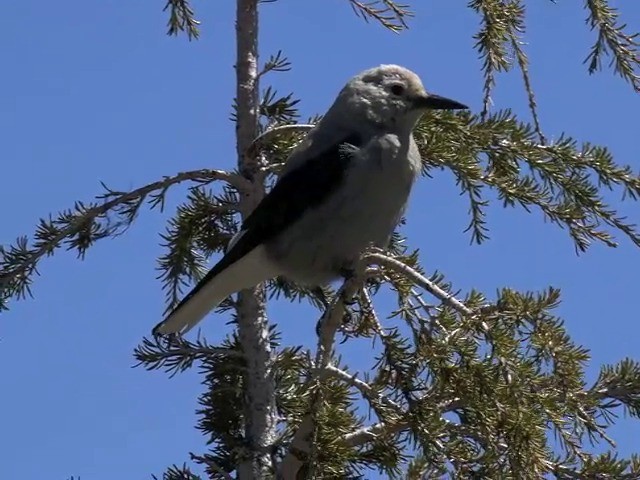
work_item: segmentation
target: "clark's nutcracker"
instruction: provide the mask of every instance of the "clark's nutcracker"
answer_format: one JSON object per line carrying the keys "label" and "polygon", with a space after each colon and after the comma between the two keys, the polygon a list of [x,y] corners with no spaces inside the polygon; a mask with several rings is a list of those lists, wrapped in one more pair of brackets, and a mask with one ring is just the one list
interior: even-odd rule
{"label": "clark's nutcracker", "polygon": [[421,158],[412,134],[414,126],[426,109],[465,109],[466,105],[426,92],[419,77],[408,69],[395,65],[381,65],[358,74],[347,83],[323,118],[292,152],[277,183],[245,220],[240,231],[231,241],[224,256],[163,321],[154,328],[154,334],[185,333],[192,328],[229,295],[278,276],[306,285],[323,285],[337,278],[356,261],[368,245],[385,247],[406,206],[412,186],[421,169]]}

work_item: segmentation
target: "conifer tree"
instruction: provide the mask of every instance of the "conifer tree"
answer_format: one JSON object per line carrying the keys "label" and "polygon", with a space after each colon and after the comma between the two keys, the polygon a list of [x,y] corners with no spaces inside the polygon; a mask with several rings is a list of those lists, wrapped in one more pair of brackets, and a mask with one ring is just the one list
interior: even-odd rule
{"label": "conifer tree", "polygon": [[[640,414],[640,363],[630,358],[602,367],[595,383],[586,382],[584,370],[590,356],[587,347],[575,343],[554,311],[560,301],[559,289],[523,293],[506,287],[491,298],[480,291],[459,292],[441,273],[424,271],[418,252],[408,250],[400,235],[395,235],[388,250],[363,252],[364,275],[348,279],[336,291],[327,286],[320,292],[277,279],[225,301],[216,312],[230,314],[237,326],[233,334],[217,345],[205,339],[145,337],[134,353],[140,366],[173,374],[198,366],[205,389],[199,398],[198,425],[208,443],[202,452],[190,454],[192,465],[175,464],[160,476],[164,479],[367,478],[367,472],[378,471],[390,478],[481,478],[640,479],[640,457],[620,458],[607,432],[622,409],[635,418]],[[424,160],[423,174],[447,168],[469,203],[469,232],[474,242],[487,241],[488,192],[494,192],[504,207],[516,207],[563,227],[581,252],[596,241],[614,247],[617,234],[640,246],[640,232],[603,199],[606,189],[622,191],[631,202],[640,196],[640,178],[628,167],[616,163],[607,147],[578,142],[564,132],[557,140],[548,141],[539,120],[524,44],[527,1],[521,0],[470,0],[466,7],[477,13],[481,27],[472,34],[484,77],[483,110],[478,112],[439,112],[426,115],[416,132]],[[157,260],[169,310],[204,272],[209,258],[221,252],[238,227],[240,216],[249,213],[272,183],[288,153],[317,119],[299,125],[295,98],[268,87],[268,75],[289,70],[290,64],[283,52],[260,52],[258,42],[260,4],[276,0],[236,0],[237,87],[233,118],[237,125],[237,171],[209,169],[172,173],[153,183],[125,192],[108,188],[89,203],[77,202],[69,210],[40,220],[33,234],[0,249],[0,309],[8,310],[11,300],[29,295],[37,267],[46,275],[45,257],[63,248],[75,250],[81,258],[95,242],[121,234],[145,208],[161,209],[168,189],[183,182],[193,186],[164,232],[165,253]],[[608,0],[584,0],[585,13],[596,38],[585,61],[588,74],[600,70],[604,60],[634,90],[640,92],[640,59],[636,34],[628,29]],[[278,329],[266,316],[265,305],[275,295],[317,307],[317,347],[313,350],[280,343]],[[398,33],[410,27],[412,7],[392,0],[346,0],[359,18]],[[512,111],[489,108],[497,73],[508,71],[521,75],[530,110],[528,119],[518,118]],[[370,372],[354,372],[340,357],[339,338],[369,338],[381,344],[380,353],[372,354]],[[198,39],[200,23],[188,0],[167,0],[168,33]],[[384,286],[394,292],[393,326],[375,310],[375,299]],[[586,447],[590,441],[610,445],[609,452],[595,456]],[[200,465],[206,475],[195,475],[193,465]]]}

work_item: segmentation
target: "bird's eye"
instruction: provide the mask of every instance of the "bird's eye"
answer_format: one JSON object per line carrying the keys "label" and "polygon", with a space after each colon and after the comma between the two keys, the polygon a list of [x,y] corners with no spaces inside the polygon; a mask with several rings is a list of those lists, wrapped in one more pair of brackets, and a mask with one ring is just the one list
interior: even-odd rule
{"label": "bird's eye", "polygon": [[395,84],[390,87],[391,94],[392,93],[395,95],[399,96],[403,94],[405,89],[404,88],[402,85],[398,84]]}

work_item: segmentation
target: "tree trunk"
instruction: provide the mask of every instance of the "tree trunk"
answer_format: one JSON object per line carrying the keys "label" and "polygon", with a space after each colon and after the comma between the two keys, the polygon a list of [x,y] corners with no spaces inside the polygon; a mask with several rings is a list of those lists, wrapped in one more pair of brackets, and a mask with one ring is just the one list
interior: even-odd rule
{"label": "tree trunk", "polygon": [[[276,418],[275,397],[275,385],[272,371],[274,355],[270,345],[268,325],[265,310],[264,288],[257,287],[239,293],[237,306],[239,337],[247,364],[244,389],[244,401],[245,433],[247,449],[238,466],[238,480],[263,479],[272,477],[271,447],[275,437]],[[258,0],[237,0],[236,31],[237,53],[236,69],[237,81],[237,121],[236,125],[238,165],[240,171],[252,184],[251,190],[239,201],[244,217],[252,211],[265,194],[257,159],[249,154],[250,146],[258,133],[259,111],[258,58]]]}

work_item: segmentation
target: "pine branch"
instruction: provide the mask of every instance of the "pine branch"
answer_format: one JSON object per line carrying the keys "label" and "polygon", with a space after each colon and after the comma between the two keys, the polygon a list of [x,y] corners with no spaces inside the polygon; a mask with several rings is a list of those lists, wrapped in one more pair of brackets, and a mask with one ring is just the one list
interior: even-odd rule
{"label": "pine branch", "polygon": [[508,57],[507,47],[509,39],[510,23],[514,20],[509,15],[509,10],[501,0],[471,0],[468,5],[481,15],[481,30],[473,37],[476,41],[475,47],[483,63],[482,68],[485,80],[484,86],[483,109],[480,117],[485,118],[489,111],[492,91],[495,85],[495,73],[503,71],[508,71],[511,67],[511,61]]}
{"label": "pine branch", "polygon": [[528,59],[522,47],[523,42],[518,37],[523,35],[525,31],[524,16],[525,18],[525,10],[524,6],[521,2],[517,2],[515,6],[517,14],[514,17],[514,22],[509,34],[510,44],[514,52],[523,80],[526,93],[528,98],[529,108],[532,118],[535,130],[541,144],[546,144],[546,137],[543,135],[539,118],[535,96],[532,86],[530,76],[528,65]]}
{"label": "pine branch", "polygon": [[[309,384],[320,381],[320,375],[330,363],[336,334],[346,312],[346,302],[353,297],[362,282],[362,276],[356,274],[345,281],[335,296],[331,304],[318,323],[318,342],[314,364],[316,374],[311,377]],[[322,397],[320,387],[311,401],[310,412],[306,414],[298,426],[289,446],[288,451],[280,465],[280,473],[284,479],[295,479],[307,460],[311,469],[316,468],[313,464],[313,450],[315,443],[313,438],[316,425],[316,418]]]}
{"label": "pine branch", "polygon": [[264,65],[258,75],[260,78],[270,72],[285,72],[291,70],[291,63],[283,54],[280,49],[275,55],[271,55],[268,60]]}
{"label": "pine branch", "polygon": [[[383,339],[386,337],[386,332],[385,334],[384,328],[376,312],[369,292],[366,288],[362,288],[360,292],[360,297],[359,301],[364,311],[366,317],[370,318],[373,324],[373,328],[376,335]],[[373,275],[370,269],[367,274],[367,278],[371,278]],[[376,270],[376,275],[380,274],[382,273]]]}
{"label": "pine branch", "polygon": [[472,316],[476,313],[466,306],[453,295],[442,290],[438,285],[431,281],[409,266],[393,258],[384,255],[380,253],[368,253],[364,258],[370,264],[376,264],[390,269],[402,275],[414,283],[427,291],[443,302],[464,315]]}
{"label": "pine branch", "polygon": [[607,452],[599,455],[591,455],[587,456],[579,463],[572,459],[561,462],[550,462],[548,470],[553,475],[559,480],[578,480],[587,479],[620,480],[636,480],[640,479],[640,458],[633,454],[630,459],[621,459],[615,454],[611,452]]}
{"label": "pine branch", "polygon": [[[384,436],[395,435],[407,429],[411,428],[411,412],[407,411],[397,421],[391,422],[380,422],[363,428],[346,435],[340,440],[351,446],[359,446],[377,439]],[[452,411],[460,407],[458,401],[453,401],[445,405],[434,405],[433,408],[438,410],[442,414]],[[424,403],[428,403],[429,398],[426,396],[418,401]],[[428,435],[428,431],[423,433]]]}
{"label": "pine branch", "polygon": [[189,40],[195,39],[199,39],[199,28],[200,22],[195,19],[194,12],[190,5],[188,0],[168,0],[163,10],[169,10],[170,16],[168,23],[168,30],[167,34],[171,36],[176,36],[181,32],[186,32]]}
{"label": "pine branch", "polygon": [[401,4],[391,0],[378,0],[368,1],[348,0],[355,14],[366,21],[372,20],[376,21],[386,28],[395,33],[408,29],[408,25],[406,19],[414,16],[413,12],[409,9],[409,4]]}
{"label": "pine branch", "polygon": [[204,169],[179,173],[128,192],[119,192],[107,188],[107,193],[95,197],[99,202],[88,204],[77,202],[73,210],[64,211],[55,218],[41,219],[31,247],[26,237],[19,238],[15,245],[0,248],[0,310],[6,307],[5,302],[12,297],[24,297],[29,291],[31,276],[35,273],[38,262],[45,256],[53,254],[55,250],[64,245],[69,249],[76,249],[81,259],[92,244],[99,239],[117,236],[133,223],[141,207],[147,199],[152,208],[163,207],[165,195],[169,188],[177,184],[188,181],[204,184],[214,181],[224,181],[241,190],[246,190],[247,181],[236,174],[218,170]]}
{"label": "pine branch", "polygon": [[[457,362],[446,376],[444,371],[437,373],[435,358],[429,361],[435,382],[426,395],[409,403],[409,409],[395,420],[382,421],[348,433],[341,440],[354,447],[398,437],[400,433],[420,428],[420,434],[435,440],[445,459],[455,458],[457,477],[468,478],[472,463],[482,470],[484,465],[498,470],[484,471],[489,478],[501,478],[501,472],[523,471],[523,465],[531,465],[529,470],[538,474],[556,472],[563,475],[557,478],[634,478],[625,476],[633,469],[632,462],[583,454],[579,437],[583,431],[605,432],[593,417],[593,401],[609,400],[608,394],[625,394],[631,399],[638,380],[639,369],[634,362],[623,362],[619,367],[603,370],[602,377],[591,390],[583,390],[581,381],[568,380],[582,378],[580,371],[573,369],[587,358],[584,350],[571,345],[567,336],[557,323],[543,313],[545,309],[558,305],[558,295],[556,290],[536,298],[505,291],[500,296],[497,310],[480,310],[482,318],[491,330],[487,335],[491,356],[512,372],[508,375],[496,374],[513,389],[518,382],[525,388],[519,391],[518,402],[526,402],[533,398],[537,407],[516,407],[511,403],[504,405],[502,401],[512,402],[511,393],[502,398],[502,388],[494,384],[479,396],[475,389],[491,377],[476,378],[470,383],[465,383],[457,398],[445,379],[450,375],[462,379],[467,361]],[[542,408],[547,419],[565,419],[559,428],[566,442],[576,442],[572,458],[580,461],[548,462],[538,452],[536,457],[525,454],[518,460],[518,447],[508,430],[502,430],[502,422],[509,422],[506,417],[514,415],[519,425],[510,424],[512,428],[522,428],[531,432],[522,413],[515,413],[514,408],[536,409]],[[462,340],[476,343],[475,338],[468,336],[470,323],[453,318],[448,319],[445,312],[429,305],[424,305],[430,315],[435,314],[438,318],[435,322],[439,331],[430,330],[428,352],[437,358],[443,355],[443,345],[436,340],[441,337],[445,344],[456,345]],[[514,333],[504,328],[514,321],[528,323],[532,329],[530,334],[516,335],[526,346],[527,357],[515,360],[511,367],[502,355],[513,355],[512,347],[504,347],[507,332],[510,338]],[[507,464],[494,457],[486,462],[481,456],[466,464],[461,451],[446,450],[461,442],[480,442],[486,457],[498,452]],[[429,429],[416,426],[424,408],[441,416],[443,412],[454,412],[460,417],[460,424],[448,421],[428,423]],[[517,378],[528,369],[529,362],[537,362],[544,358],[552,360],[554,367],[538,371],[554,372],[537,378]],[[489,411],[498,412],[499,423],[482,429],[477,421],[484,422]],[[476,402],[484,402],[483,395],[492,402],[491,410],[471,406]],[[410,355],[412,362],[419,362],[423,355],[417,350]],[[572,429],[566,418],[575,418],[576,424]],[[465,358],[467,354],[456,348],[456,355]],[[438,468],[437,459],[431,459],[428,464]],[[473,376],[479,375],[480,370],[472,367]],[[444,396],[437,395],[442,388],[446,392]],[[531,356],[531,349],[541,349]],[[530,397],[529,389],[536,397]],[[479,304],[476,299],[470,304]],[[464,391],[470,387],[475,391]]]}
{"label": "pine branch", "polygon": [[[318,347],[314,364],[316,372],[328,372],[360,390],[364,396],[374,402],[373,407],[376,402],[396,410],[400,407],[392,400],[375,392],[373,388],[366,383],[357,379],[329,364],[333,351],[333,342],[338,328],[341,324],[345,313],[345,300],[353,296],[358,285],[363,281],[361,273],[348,280],[343,286],[320,323]],[[318,388],[312,401],[310,413],[305,416],[298,427],[290,445],[289,450],[281,465],[281,473],[285,479],[294,478],[303,467],[307,465],[306,474],[311,475],[317,462],[317,452],[313,449],[317,443],[314,438],[317,411],[322,400],[322,390]],[[408,266],[396,260],[380,254],[372,253],[363,257],[362,267],[369,263],[375,263],[394,270],[409,277],[421,286],[426,288],[439,298],[464,314],[470,315],[474,312],[452,296]],[[399,431],[404,430],[404,424],[395,424]],[[326,373],[321,376],[313,375],[319,382]]]}
{"label": "pine branch", "polygon": [[222,195],[215,195],[210,191],[199,188],[191,190],[185,202],[178,207],[176,214],[169,222],[166,233],[162,235],[166,252],[158,260],[158,268],[167,299],[165,314],[176,305],[180,298],[183,288],[191,281],[199,281],[206,271],[205,259],[215,252],[223,250],[237,229],[233,215],[238,209],[238,200],[236,192],[230,189],[224,189]]}
{"label": "pine branch", "polygon": [[395,402],[374,389],[366,382],[357,378],[357,374],[350,374],[347,372],[332,365],[327,365],[324,370],[327,375],[331,375],[343,381],[347,384],[356,388],[362,395],[365,398],[371,402],[383,405],[399,411],[401,406]]}
{"label": "pine branch", "polygon": [[230,343],[222,347],[213,347],[202,338],[198,338],[195,342],[191,342],[179,336],[163,337],[144,338],[141,344],[134,349],[134,357],[138,362],[135,366],[143,366],[147,371],[162,369],[169,373],[171,377],[192,367],[195,362],[205,362],[216,357],[241,359],[243,354]]}
{"label": "pine branch", "polygon": [[608,410],[615,408],[621,404],[625,406],[632,417],[640,418],[640,363],[632,359],[626,358],[616,365],[602,365],[599,377],[592,388],[588,391],[588,395],[592,396],[598,400],[601,409]]}
{"label": "pine branch", "polygon": [[[318,340],[314,364],[318,372],[323,372],[329,364],[334,354],[335,335],[342,324],[347,310],[347,303],[351,301],[364,282],[365,264],[360,262],[355,273],[345,281],[331,305],[323,316],[319,323]],[[317,435],[319,426],[318,414],[323,402],[323,391],[320,385],[321,380],[320,375],[316,374],[312,378],[312,382],[318,383],[310,408],[310,413],[303,421],[298,430],[304,432],[306,428],[305,422],[311,424],[309,436],[303,437],[305,441],[311,443],[304,445],[296,445],[296,437],[301,438],[297,433],[290,445],[298,451],[309,451],[309,458],[307,475],[312,478],[317,469],[318,447]]]}
{"label": "pine branch", "polygon": [[590,75],[601,69],[602,57],[612,55],[611,64],[614,68],[614,72],[631,84],[635,91],[640,92],[640,52],[639,48],[640,44],[637,39],[640,32],[630,34],[625,32],[627,25],[618,23],[619,12],[608,4],[608,0],[585,0],[585,7],[588,11],[587,21],[593,30],[599,31],[597,39],[585,61],[588,65]]}
{"label": "pine branch", "polygon": [[[571,137],[563,136],[551,144],[543,145],[536,142],[535,128],[518,121],[508,110],[489,115],[484,122],[479,116],[464,113],[458,114],[430,115],[419,125],[416,136],[422,151],[425,170],[435,167],[451,169],[457,177],[467,179],[463,186],[470,185],[474,188],[484,185],[496,190],[504,206],[520,206],[529,211],[533,207],[538,208],[552,222],[567,229],[577,248],[583,252],[594,240],[613,247],[617,245],[609,232],[601,228],[603,224],[623,233],[639,246],[640,236],[635,225],[628,222],[605,203],[600,187],[621,189],[626,196],[634,200],[640,196],[640,178],[627,166],[616,165],[608,149],[588,144],[580,146]],[[482,190],[477,190],[470,198],[473,208],[483,210]],[[475,229],[484,230],[484,212],[479,219],[483,222]]]}
{"label": "pine branch", "polygon": [[348,434],[343,437],[343,442],[351,446],[359,446],[374,441],[380,437],[394,435],[410,428],[410,421],[407,419],[402,419],[404,420],[391,423],[380,422],[360,429]]}
{"label": "pine branch", "polygon": [[271,87],[267,87],[263,93],[259,108],[260,115],[267,121],[267,129],[274,125],[284,123],[288,123],[296,120],[298,116],[296,106],[300,101],[294,98],[292,93],[283,96],[279,96],[276,90]]}

